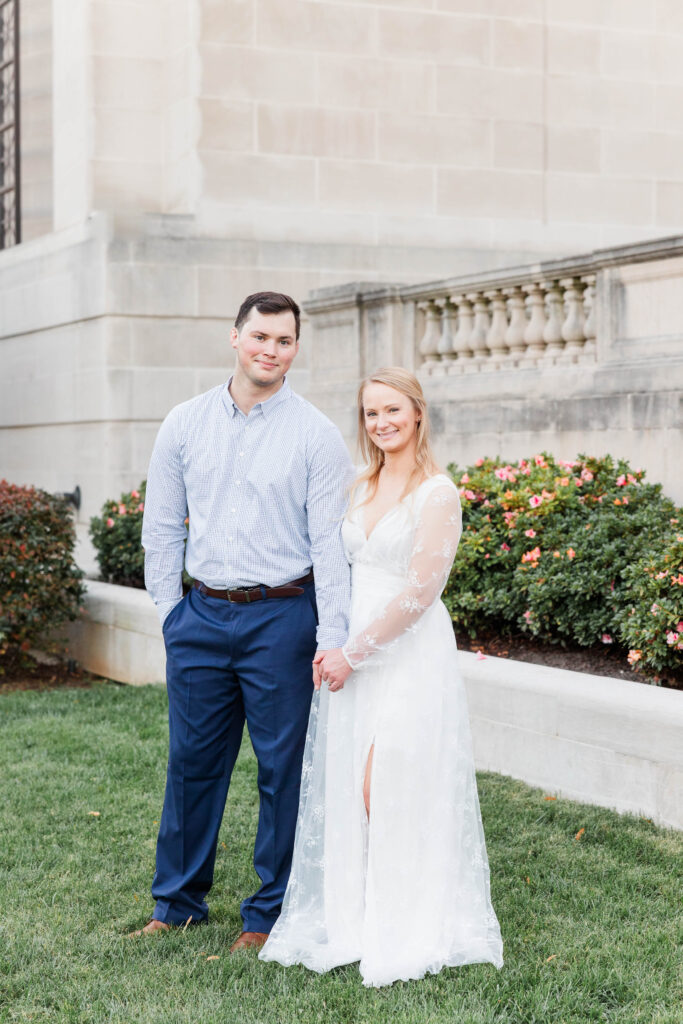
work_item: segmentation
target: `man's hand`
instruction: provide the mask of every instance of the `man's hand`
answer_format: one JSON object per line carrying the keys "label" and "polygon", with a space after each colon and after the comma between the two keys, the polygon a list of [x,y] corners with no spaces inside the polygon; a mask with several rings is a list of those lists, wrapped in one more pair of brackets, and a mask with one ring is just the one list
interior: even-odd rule
{"label": "man's hand", "polygon": [[[314,685],[318,690],[321,682],[326,682],[331,693],[341,689],[352,670],[343,654],[340,648],[326,651],[318,651],[314,660]],[[319,681],[316,686],[316,673]]]}

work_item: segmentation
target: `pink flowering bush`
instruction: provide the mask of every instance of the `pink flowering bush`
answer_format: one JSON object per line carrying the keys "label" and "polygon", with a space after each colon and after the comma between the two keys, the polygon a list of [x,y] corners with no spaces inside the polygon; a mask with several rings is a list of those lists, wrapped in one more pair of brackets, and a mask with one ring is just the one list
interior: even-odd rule
{"label": "pink flowering bush", "polygon": [[0,675],[21,661],[22,655],[39,637],[44,647],[45,633],[76,617],[84,594],[83,573],[74,562],[75,531],[71,509],[62,499],[37,488],[14,485],[2,480],[0,484]]}
{"label": "pink flowering bush", "polygon": [[99,517],[92,517],[90,523],[90,535],[96,551],[102,579],[107,582],[140,588],[144,588],[144,552],[141,545],[141,536],[146,482],[142,481],[138,488],[123,494],[118,501],[110,500],[105,502]]}
{"label": "pink flowering bush", "polygon": [[[674,516],[671,523],[671,535],[659,548],[623,571],[630,599],[620,611],[619,628],[622,641],[629,649],[634,666],[646,666],[665,676],[683,665],[683,516]],[[640,657],[633,656],[640,651]]]}
{"label": "pink flowering bush", "polygon": [[[681,651],[669,636],[683,617],[683,588],[670,582],[668,594],[676,594],[655,650],[648,635],[636,633],[642,607],[635,595],[639,564],[650,564],[670,542],[678,509],[661,494],[661,486],[645,483],[643,472],[611,458],[580,457],[564,462],[544,453],[507,465],[499,459],[483,459],[463,472],[454,466],[448,468],[459,487],[463,509],[463,538],[444,597],[456,625],[474,635],[479,631],[522,632],[546,641],[584,645],[613,642],[641,653],[631,664],[657,671],[672,670],[681,665]],[[637,606],[639,611],[629,615],[630,625],[626,628],[625,610]],[[656,598],[651,597],[645,610],[648,614]]]}

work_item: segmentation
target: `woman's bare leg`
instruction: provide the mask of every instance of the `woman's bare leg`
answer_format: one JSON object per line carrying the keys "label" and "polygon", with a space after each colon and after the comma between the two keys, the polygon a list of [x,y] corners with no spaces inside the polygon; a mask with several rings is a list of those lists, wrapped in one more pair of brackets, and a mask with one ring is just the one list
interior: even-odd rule
{"label": "woman's bare leg", "polygon": [[374,751],[374,742],[369,751],[363,783],[363,795],[367,816],[370,817],[370,798],[371,784],[372,766]]}

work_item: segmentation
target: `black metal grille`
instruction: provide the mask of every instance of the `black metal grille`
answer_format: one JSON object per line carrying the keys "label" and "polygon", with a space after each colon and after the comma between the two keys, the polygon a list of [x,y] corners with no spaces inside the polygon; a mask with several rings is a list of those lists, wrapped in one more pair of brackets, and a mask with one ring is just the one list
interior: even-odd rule
{"label": "black metal grille", "polygon": [[0,0],[0,250],[19,243],[21,239],[20,200],[20,146],[19,95],[19,0]]}

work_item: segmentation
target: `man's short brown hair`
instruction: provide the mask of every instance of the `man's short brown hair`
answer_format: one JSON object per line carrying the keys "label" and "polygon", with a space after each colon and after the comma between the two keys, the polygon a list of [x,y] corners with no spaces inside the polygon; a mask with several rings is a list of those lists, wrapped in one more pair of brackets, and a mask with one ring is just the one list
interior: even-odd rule
{"label": "man's short brown hair", "polygon": [[293,298],[285,294],[268,291],[262,291],[248,296],[241,305],[235,321],[235,328],[239,331],[242,325],[248,320],[250,312],[255,307],[259,313],[265,315],[291,311],[295,317],[296,338],[298,342],[300,331],[300,308]]}

